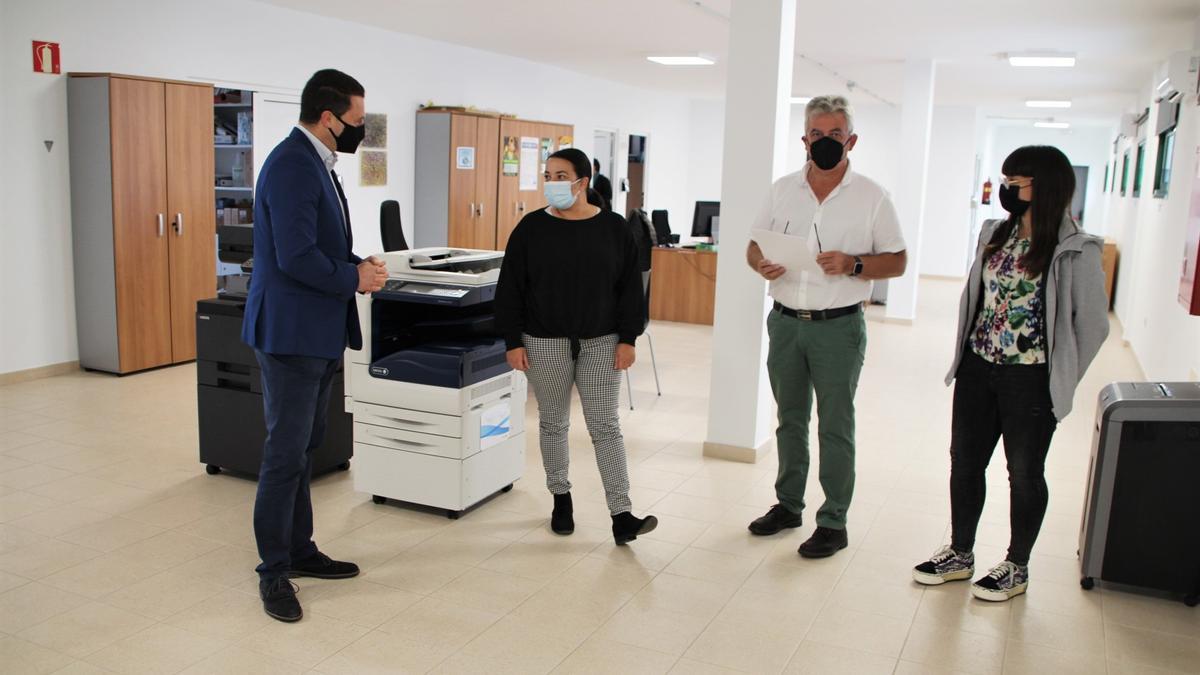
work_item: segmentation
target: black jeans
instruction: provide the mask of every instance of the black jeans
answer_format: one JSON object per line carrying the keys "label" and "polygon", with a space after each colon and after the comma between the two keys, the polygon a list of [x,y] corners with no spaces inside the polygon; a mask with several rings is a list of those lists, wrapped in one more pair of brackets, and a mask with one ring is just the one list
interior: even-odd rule
{"label": "black jeans", "polygon": [[267,434],[258,481],[253,523],[261,563],[256,569],[261,579],[267,580],[286,575],[293,562],[306,561],[318,552],[313,540],[313,514],[310,491],[313,450],[321,444],[325,433],[330,392],[339,361],[312,357],[274,355],[256,351],[262,374],[263,395]]}
{"label": "black jeans", "polygon": [[952,545],[956,550],[969,551],[973,549],[977,527],[984,505],[986,490],[985,472],[998,440],[1003,437],[1010,485],[1010,517],[1011,537],[1007,560],[1025,566],[1043,521],[1048,501],[1048,490],[1044,475],[1045,461],[1057,423],[1051,405],[1048,368],[1044,365],[995,365],[975,354],[967,347],[957,374],[954,392],[951,449],[951,469]]}

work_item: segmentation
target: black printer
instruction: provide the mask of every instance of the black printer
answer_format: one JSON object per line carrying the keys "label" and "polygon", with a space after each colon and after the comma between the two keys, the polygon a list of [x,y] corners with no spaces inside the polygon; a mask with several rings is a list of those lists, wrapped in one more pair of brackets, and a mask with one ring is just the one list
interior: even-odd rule
{"label": "black printer", "polygon": [[[253,349],[241,341],[241,331],[252,264],[252,230],[245,226],[218,227],[219,255],[222,262],[241,266],[241,273],[222,276],[219,297],[198,301],[196,315],[198,415],[199,421],[199,458],[211,475],[225,469],[243,474],[258,475],[266,433],[261,386],[261,374]],[[343,369],[339,366],[331,392],[325,441],[313,453],[313,473],[322,473],[337,469],[348,470],[353,453],[352,416],[345,411]]]}

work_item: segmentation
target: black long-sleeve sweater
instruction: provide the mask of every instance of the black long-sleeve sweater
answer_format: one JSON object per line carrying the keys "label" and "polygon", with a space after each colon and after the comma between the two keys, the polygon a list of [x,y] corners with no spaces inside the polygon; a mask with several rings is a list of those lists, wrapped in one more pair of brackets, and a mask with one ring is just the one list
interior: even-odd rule
{"label": "black long-sleeve sweater", "polygon": [[588,339],[616,333],[620,342],[633,345],[644,329],[645,299],[634,240],[625,220],[618,214],[603,211],[586,220],[568,220],[553,216],[544,209],[527,214],[514,230],[507,245],[494,304],[496,321],[509,349],[522,348],[521,334],[545,338]]}

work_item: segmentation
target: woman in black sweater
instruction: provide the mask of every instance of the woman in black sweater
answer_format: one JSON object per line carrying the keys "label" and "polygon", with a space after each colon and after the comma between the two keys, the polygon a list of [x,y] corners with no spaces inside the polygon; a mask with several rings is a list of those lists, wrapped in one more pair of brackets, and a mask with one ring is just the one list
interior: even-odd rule
{"label": "woman in black sweater", "polygon": [[538,402],[541,451],[549,489],[555,498],[550,528],[557,534],[568,535],[574,531],[572,499],[570,495],[568,435],[572,386],[578,388],[612,518],[614,539],[619,546],[653,530],[658,525],[655,517],[637,518],[631,512],[627,458],[618,416],[620,373],[635,362],[635,340],[644,330],[644,294],[633,238],[623,218],[586,202],[592,168],[585,154],[573,148],[551,154],[546,163],[545,192],[550,206],[524,216],[508,241],[495,301],[496,321],[506,340],[508,363],[528,376]]}

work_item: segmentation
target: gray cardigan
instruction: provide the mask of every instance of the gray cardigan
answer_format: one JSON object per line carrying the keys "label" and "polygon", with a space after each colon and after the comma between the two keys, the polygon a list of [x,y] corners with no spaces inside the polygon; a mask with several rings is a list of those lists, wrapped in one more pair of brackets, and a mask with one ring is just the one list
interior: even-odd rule
{"label": "gray cardigan", "polygon": [[[1046,277],[1045,318],[1051,401],[1056,420],[1062,421],[1071,410],[1076,386],[1108,335],[1108,301],[1101,261],[1104,240],[1081,231],[1066,213],[1060,226],[1059,241]],[[993,233],[1005,221],[991,220],[984,223],[977,246],[977,253],[961,298],[954,362],[945,379],[946,386],[954,379],[979,307],[983,252]]]}

